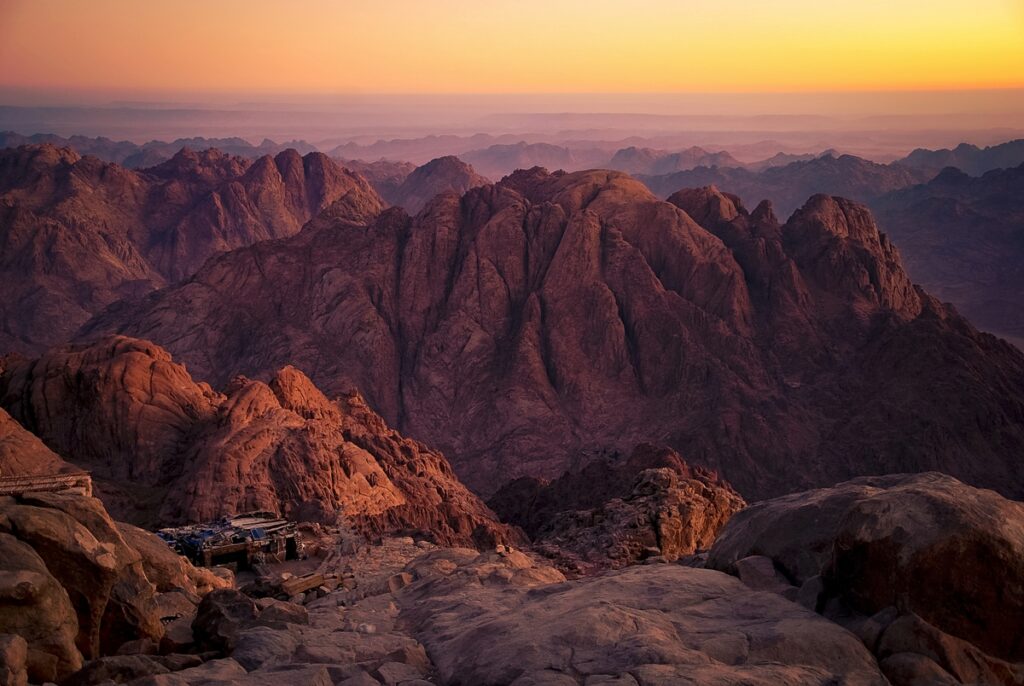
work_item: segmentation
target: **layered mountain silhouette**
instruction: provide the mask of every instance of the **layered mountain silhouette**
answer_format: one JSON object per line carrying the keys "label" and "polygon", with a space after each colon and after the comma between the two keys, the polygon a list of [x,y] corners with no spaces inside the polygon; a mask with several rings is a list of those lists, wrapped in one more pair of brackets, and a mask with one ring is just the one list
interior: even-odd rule
{"label": "layered mountain silhouette", "polygon": [[898,162],[904,166],[936,174],[946,167],[955,167],[972,176],[978,176],[993,170],[1017,167],[1024,163],[1024,139],[1020,139],[982,148],[968,143],[963,143],[951,149],[932,150],[918,148]]}
{"label": "layered mountain silhouette", "polygon": [[389,424],[444,451],[466,483],[485,493],[518,476],[557,477],[586,450],[629,449],[645,440],[667,444],[693,464],[714,469],[749,499],[830,483],[861,474],[937,469],[1013,496],[1024,494],[1019,458],[1024,445],[1024,355],[1008,344],[976,331],[966,320],[910,282],[897,251],[862,205],[827,195],[814,195],[782,225],[767,202],[748,212],[739,199],[709,187],[678,193],[665,203],[623,173],[599,171],[566,174],[534,169],[515,173],[496,184],[436,197],[414,218],[395,208],[363,221],[322,215],[295,236],[242,248],[212,258],[194,277],[141,299],[117,304],[87,324],[78,336],[86,341],[111,333],[144,336],[165,347],[198,377],[224,388],[237,373],[267,380],[287,364],[305,371],[328,395],[358,389]]}
{"label": "layered mountain silhouette", "polygon": [[131,168],[145,168],[159,164],[170,159],[183,148],[198,150],[215,148],[227,154],[255,159],[267,155],[275,155],[290,149],[306,154],[317,151],[316,147],[302,139],[280,143],[267,139],[256,145],[240,137],[220,138],[197,137],[181,138],[169,142],[154,140],[139,144],[124,140],[117,141],[104,137],[90,137],[79,135],[65,137],[53,134],[34,134],[28,136],[5,130],[0,135],[0,148],[17,147],[23,145],[46,144],[74,149],[79,155],[90,155]]}
{"label": "layered mountain silhouette", "polygon": [[188,277],[211,255],[259,241],[294,234],[311,218],[335,203],[339,212],[361,220],[377,213],[384,204],[366,181],[317,152],[303,157],[293,150],[250,160],[211,150],[196,152],[184,148],[170,160],[144,171],[134,171],[49,144],[0,150],[0,350],[37,353],[51,345],[68,340],[78,326],[109,303]]}
{"label": "layered mountain silhouette", "polygon": [[779,166],[768,166],[757,172],[756,168],[702,166],[669,174],[637,176],[657,195],[664,198],[679,189],[712,185],[736,194],[751,207],[763,199],[769,199],[781,214],[787,215],[802,205],[809,195],[821,193],[851,198],[866,204],[889,192],[928,180],[933,174],[897,164],[880,164],[851,155],[824,154],[807,160],[795,161]]}
{"label": "layered mountain silhouette", "polygon": [[652,175],[669,174],[698,167],[740,167],[745,166],[726,151],[711,152],[696,146],[677,152],[632,146],[616,151],[607,164],[608,168],[626,172],[633,175],[641,174]]}
{"label": "layered mountain silhouette", "polygon": [[1009,169],[991,171],[978,178],[949,167],[931,181],[887,194],[873,203],[880,222],[901,247],[909,272],[932,293],[953,303],[979,327],[1010,338],[1020,345],[1024,342],[1024,271],[1021,267],[1024,262],[1024,169],[1024,165]]}

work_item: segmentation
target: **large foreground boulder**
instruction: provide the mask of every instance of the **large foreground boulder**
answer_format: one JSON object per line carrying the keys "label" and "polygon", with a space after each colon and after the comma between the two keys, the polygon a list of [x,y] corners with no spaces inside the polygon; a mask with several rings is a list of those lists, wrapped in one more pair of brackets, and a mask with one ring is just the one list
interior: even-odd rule
{"label": "large foreground boulder", "polygon": [[872,656],[852,634],[817,615],[774,594],[752,591],[735,579],[719,572],[668,564],[635,567],[598,577],[566,582],[559,573],[517,552],[492,553],[469,559],[456,552],[437,551],[411,563],[409,568],[420,579],[399,593],[403,619],[426,647],[444,683],[482,686],[544,684],[669,684],[692,683],[739,684],[886,684]]}
{"label": "large foreground boulder", "polygon": [[64,679],[81,667],[84,660],[115,654],[124,644],[160,645],[165,630],[161,620],[168,616],[189,615],[185,621],[190,622],[200,593],[224,582],[178,558],[154,535],[135,529],[126,529],[112,520],[98,499],[72,493],[26,493],[16,497],[0,497],[0,633],[18,635],[27,642],[27,674],[34,683]]}
{"label": "large foreground boulder", "polygon": [[686,464],[675,450],[642,443],[627,457],[616,454],[604,456],[549,483],[527,476],[506,484],[488,503],[504,520],[522,527],[541,551],[558,561],[559,565],[569,571],[585,573],[603,567],[620,568],[654,555],[671,561],[709,547],[721,527],[745,504],[742,498],[713,472]]}
{"label": "large foreground boulder", "polygon": [[29,678],[37,684],[65,677],[82,666],[83,658],[75,643],[79,630],[78,618],[67,592],[48,570],[44,561],[32,547],[5,533],[0,533],[0,631],[19,636],[27,642],[26,664]]}
{"label": "large foreground boulder", "polygon": [[[894,655],[898,652],[924,653],[960,680],[978,680],[960,666],[981,661],[1004,683],[1017,683],[1024,673],[1024,651],[1024,506],[990,491],[970,487],[951,477],[936,473],[859,478],[830,488],[800,493],[757,503],[736,515],[725,527],[710,552],[707,566],[732,573],[750,556],[765,556],[795,585],[821,590],[814,604],[827,614],[857,629],[871,648]],[[900,670],[905,670],[911,659],[894,658]]]}

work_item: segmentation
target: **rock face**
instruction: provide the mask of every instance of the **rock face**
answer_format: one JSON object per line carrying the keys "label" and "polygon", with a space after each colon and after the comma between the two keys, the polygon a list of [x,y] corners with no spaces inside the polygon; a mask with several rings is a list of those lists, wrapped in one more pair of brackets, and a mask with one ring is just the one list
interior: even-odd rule
{"label": "rock face", "polygon": [[464,194],[439,196],[414,219],[391,209],[366,226],[321,217],[295,237],[241,249],[213,259],[191,279],[147,298],[112,308],[80,332],[84,341],[110,331],[152,337],[202,378],[223,386],[239,373],[266,380],[285,364],[295,364],[330,394],[358,388],[389,424],[444,451],[465,483],[487,494],[517,476],[558,478],[581,451],[628,450],[652,439],[683,452],[690,463],[714,470],[749,500],[831,483],[867,473],[940,470],[1011,495],[1024,494],[1024,475],[1017,462],[1024,445],[1024,356],[1010,346],[974,330],[966,321],[910,283],[895,249],[860,205],[828,196],[815,196],[783,226],[767,204],[750,212],[726,197],[736,216],[676,198],[681,207],[655,199],[641,184],[618,172],[548,173],[534,169]]}
{"label": "rock face", "polygon": [[74,473],[81,471],[79,468],[65,461],[47,447],[38,437],[27,431],[5,411],[0,407],[0,477],[32,476]]}
{"label": "rock face", "polygon": [[[157,645],[163,636],[161,603],[166,591],[190,594],[224,584],[179,558],[180,576],[155,573],[147,554],[161,546],[159,557],[174,556],[156,536],[138,530],[126,539],[98,499],[66,493],[35,493],[0,499],[0,633],[18,634],[27,644],[26,672],[33,683],[61,680],[80,668],[84,660],[112,654],[126,642],[149,641]],[[196,578],[210,580],[205,588],[191,581]],[[194,605],[186,599],[185,604],[194,613]]]}
{"label": "rock face", "polygon": [[871,655],[850,632],[776,595],[748,590],[743,584],[722,573],[673,565],[642,566],[568,583],[522,554],[459,556],[452,550],[425,555],[411,564],[419,580],[398,594],[402,620],[426,647],[443,683],[488,686],[542,684],[662,684],[685,683],[745,684],[886,684]]}
{"label": "rock face", "polygon": [[654,555],[670,561],[709,548],[718,531],[745,503],[730,487],[705,470],[689,467],[674,451],[645,445],[639,447],[628,457],[614,456],[590,461],[578,471],[567,472],[551,483],[526,476],[507,484],[490,499],[489,504],[504,521],[521,526],[540,548],[560,560],[560,566],[570,562],[579,572],[604,567],[619,568]]}
{"label": "rock face", "polygon": [[300,372],[290,366],[278,371],[268,383],[236,377],[221,394],[197,382],[161,348],[145,341],[115,336],[92,345],[60,348],[35,361],[12,361],[0,380],[0,401],[50,446],[93,473],[99,491],[120,519],[169,522],[210,520],[231,512],[272,509],[300,519],[344,516],[366,532],[422,531],[440,542],[487,545],[504,540],[517,540],[518,534],[498,523],[491,511],[459,482],[443,456],[390,430],[357,394],[330,401]]}
{"label": "rock face", "polygon": [[88,659],[111,653],[125,641],[143,637],[158,641],[163,633],[153,588],[144,574],[140,553],[126,544],[100,502],[96,499],[75,495],[39,493],[24,496],[17,501],[8,498],[0,507],[4,522],[4,531],[32,547],[44,561],[48,570],[66,591],[77,614],[78,624],[77,647]]}
{"label": "rock face", "polygon": [[418,168],[414,163],[382,159],[372,162],[349,159],[337,159],[338,163],[343,167],[360,175],[373,187],[382,198],[392,198],[397,190],[411,173]]}
{"label": "rock face", "polygon": [[52,682],[79,669],[84,661],[75,643],[79,630],[77,617],[67,592],[48,570],[44,561],[31,547],[9,534],[0,532],[0,625],[6,633],[18,635],[27,643],[26,667],[28,677],[35,683]]}
{"label": "rock face", "polygon": [[768,198],[782,214],[788,214],[799,208],[807,197],[816,194],[838,195],[866,204],[889,192],[925,181],[931,177],[928,173],[896,164],[880,164],[854,156],[825,154],[811,159],[793,162],[779,166],[770,166],[760,171],[730,166],[709,167],[705,166],[677,172],[658,175],[642,175],[638,177],[659,197],[666,197],[680,189],[713,185],[738,195],[748,206]]}
{"label": "rock face", "polygon": [[460,196],[470,189],[488,184],[488,180],[474,171],[473,167],[453,156],[445,156],[433,160],[413,170],[394,191],[382,195],[390,204],[402,207],[411,214],[416,214],[432,199],[438,194],[450,192]]}
{"label": "rock face", "polygon": [[954,169],[946,169],[930,182],[890,193],[872,203],[880,223],[899,245],[909,273],[930,292],[954,305],[980,328],[1009,338],[1024,347],[1024,313],[1019,305],[1024,294],[1024,276],[1019,267],[1024,256],[1024,165],[1013,168],[989,172],[980,177],[970,177]]}
{"label": "rock face", "polygon": [[828,488],[757,503],[731,518],[710,551],[707,566],[735,573],[738,562],[752,555],[767,556],[792,583],[817,587],[815,605],[858,633],[894,674],[905,674],[895,683],[911,683],[905,676],[930,666],[910,663],[922,656],[962,683],[1018,683],[1024,676],[1024,640],[1019,629],[1024,612],[1024,504],[1004,499],[992,491],[971,488],[950,477],[935,473],[861,478]]}
{"label": "rock face", "polygon": [[296,233],[306,221],[341,199],[347,215],[368,219],[382,207],[379,197],[361,178],[342,169],[323,154],[311,153],[302,158],[294,149],[254,160],[233,157],[212,149],[201,153],[185,149],[166,162],[145,171],[134,171],[49,144],[0,150],[0,352],[38,353],[53,344],[65,342],[87,318],[120,298],[139,295],[192,274],[207,259],[218,252]]}

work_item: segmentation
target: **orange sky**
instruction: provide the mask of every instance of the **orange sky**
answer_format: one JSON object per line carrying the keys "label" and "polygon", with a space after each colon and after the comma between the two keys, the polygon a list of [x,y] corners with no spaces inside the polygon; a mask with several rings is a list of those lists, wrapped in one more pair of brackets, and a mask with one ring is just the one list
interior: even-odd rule
{"label": "orange sky", "polygon": [[108,91],[314,93],[387,92],[488,93],[543,92],[756,92],[1011,87],[1024,86],[1024,3],[1019,0],[777,0],[722,0],[697,2],[676,0],[371,0],[295,0],[275,3],[259,0],[0,0],[0,87],[99,89]]}

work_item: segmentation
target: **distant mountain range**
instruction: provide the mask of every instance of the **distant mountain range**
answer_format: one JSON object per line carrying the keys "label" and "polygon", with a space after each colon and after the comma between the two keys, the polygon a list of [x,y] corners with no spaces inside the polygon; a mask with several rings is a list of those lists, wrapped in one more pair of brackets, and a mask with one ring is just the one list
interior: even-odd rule
{"label": "distant mountain range", "polygon": [[881,225],[901,249],[909,271],[914,279],[940,298],[952,302],[979,327],[1008,337],[1024,348],[1024,187],[1024,169],[1024,165],[1008,169],[988,171],[978,178],[949,167],[929,182],[894,191],[876,199],[872,204]]}

